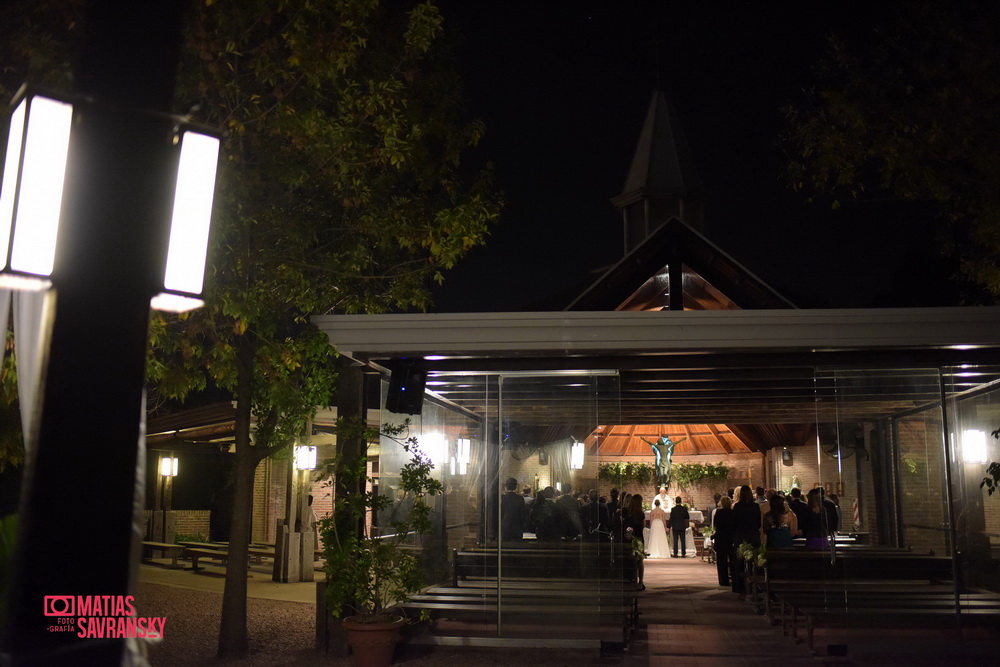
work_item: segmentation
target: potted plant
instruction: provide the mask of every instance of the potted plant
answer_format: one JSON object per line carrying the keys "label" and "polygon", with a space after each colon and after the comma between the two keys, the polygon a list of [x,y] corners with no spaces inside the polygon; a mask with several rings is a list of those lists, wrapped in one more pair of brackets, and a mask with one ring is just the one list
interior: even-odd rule
{"label": "potted plant", "polygon": [[353,461],[334,460],[335,473],[367,482],[361,491],[336,500],[337,508],[333,515],[320,521],[326,577],[325,599],[327,607],[334,616],[342,619],[356,664],[366,667],[390,664],[405,619],[396,609],[424,586],[417,549],[412,542],[432,530],[431,509],[425,497],[441,493],[442,485],[430,475],[434,465],[419,448],[416,437],[407,437],[409,420],[398,426],[384,425],[381,434],[396,441],[410,458],[400,471],[400,494],[409,505],[409,511],[401,518],[391,521],[382,536],[359,530],[369,512],[374,515],[390,506],[392,498],[371,491],[373,480],[366,473],[366,456]]}

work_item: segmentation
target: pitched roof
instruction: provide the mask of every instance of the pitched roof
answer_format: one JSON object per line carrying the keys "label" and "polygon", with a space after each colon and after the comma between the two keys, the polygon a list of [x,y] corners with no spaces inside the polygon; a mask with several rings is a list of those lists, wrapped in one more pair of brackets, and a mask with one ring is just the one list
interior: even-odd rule
{"label": "pitched roof", "polygon": [[683,270],[684,310],[795,308],[793,304],[689,225],[675,218],[658,227],[650,236],[604,274],[564,309],[573,311],[658,310],[666,308],[670,262],[681,264]]}

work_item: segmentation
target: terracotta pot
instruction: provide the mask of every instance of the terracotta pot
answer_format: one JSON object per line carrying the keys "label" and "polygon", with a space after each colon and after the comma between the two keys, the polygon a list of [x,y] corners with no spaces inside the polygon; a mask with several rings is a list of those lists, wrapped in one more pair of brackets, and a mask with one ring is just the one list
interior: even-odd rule
{"label": "terracotta pot", "polygon": [[347,635],[347,641],[351,649],[355,664],[359,667],[381,667],[391,665],[396,645],[399,641],[401,628],[405,623],[405,619],[401,618],[391,622],[377,623],[361,623],[358,616],[344,618],[342,623]]}

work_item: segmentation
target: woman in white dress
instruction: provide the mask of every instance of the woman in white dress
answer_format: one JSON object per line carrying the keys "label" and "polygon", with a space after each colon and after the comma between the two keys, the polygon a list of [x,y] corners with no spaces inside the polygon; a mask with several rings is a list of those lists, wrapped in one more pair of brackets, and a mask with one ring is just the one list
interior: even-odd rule
{"label": "woman in white dress", "polygon": [[646,545],[646,549],[650,558],[668,558],[670,554],[669,542],[667,537],[666,526],[668,515],[661,506],[659,498],[654,501],[654,506],[649,516],[649,539]]}

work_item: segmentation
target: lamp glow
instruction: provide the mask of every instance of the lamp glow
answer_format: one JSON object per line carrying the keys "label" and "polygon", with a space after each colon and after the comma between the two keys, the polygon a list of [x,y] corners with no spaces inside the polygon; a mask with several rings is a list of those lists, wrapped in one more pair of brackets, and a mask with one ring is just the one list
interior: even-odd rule
{"label": "lamp glow", "polygon": [[316,446],[300,445],[295,447],[294,458],[294,464],[296,469],[301,470],[311,470],[316,468],[317,464],[317,450]]}
{"label": "lamp glow", "polygon": [[[19,99],[12,114],[0,192],[0,287],[19,289],[44,289],[50,286],[60,233],[59,229],[74,113],[74,103],[30,91],[26,88],[17,94]],[[153,120],[180,126],[178,138],[174,139],[177,168],[170,231],[161,293],[151,299],[151,307],[161,310],[180,312],[201,306],[209,232],[220,149],[220,139],[194,130],[181,119],[155,116]],[[90,111],[89,101],[77,100],[81,113]]]}
{"label": "lamp glow", "polygon": [[584,446],[582,442],[577,441],[572,444],[571,455],[571,469],[578,470],[583,468],[584,462]]}
{"label": "lamp glow", "polygon": [[219,138],[191,131],[185,131],[180,138],[180,153],[164,279],[164,292],[153,298],[152,305],[155,309],[179,312],[199,307],[203,304],[199,297],[202,292],[220,145]]}
{"label": "lamp glow", "polygon": [[53,268],[73,112],[72,104],[40,96],[22,99],[12,115],[0,195],[0,248],[3,252],[4,286],[22,289],[37,289],[46,287]]}
{"label": "lamp glow", "polygon": [[447,443],[443,434],[435,432],[423,435],[420,439],[420,449],[432,464],[438,464],[444,461],[446,452]]}
{"label": "lamp glow", "polygon": [[161,476],[168,477],[178,476],[178,457],[163,457],[160,461],[160,472]]}
{"label": "lamp glow", "polygon": [[962,455],[964,463],[988,463],[987,444],[986,431],[970,429],[963,432],[962,441]]}

